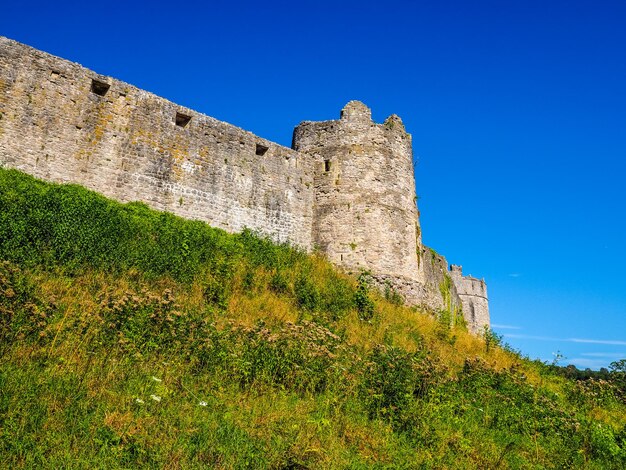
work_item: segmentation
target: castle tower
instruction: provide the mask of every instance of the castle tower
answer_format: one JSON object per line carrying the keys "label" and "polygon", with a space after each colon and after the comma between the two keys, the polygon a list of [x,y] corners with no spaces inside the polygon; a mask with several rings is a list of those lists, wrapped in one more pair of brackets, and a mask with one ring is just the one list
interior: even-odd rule
{"label": "castle tower", "polygon": [[476,334],[482,334],[485,327],[489,327],[490,321],[486,284],[484,279],[478,279],[471,276],[463,276],[462,271],[462,266],[452,265],[450,268],[450,276],[456,288],[459,297],[462,303],[463,315],[469,331]]}
{"label": "castle tower", "polygon": [[421,242],[413,169],[411,136],[407,134],[399,117],[392,115],[382,125],[372,122],[370,109],[361,102],[351,101],[343,109],[339,120],[301,123],[294,131],[293,148],[312,158],[315,193],[313,235],[314,244],[326,254],[331,261],[352,271],[367,270],[380,279],[403,278],[410,284],[423,284],[418,255]]}

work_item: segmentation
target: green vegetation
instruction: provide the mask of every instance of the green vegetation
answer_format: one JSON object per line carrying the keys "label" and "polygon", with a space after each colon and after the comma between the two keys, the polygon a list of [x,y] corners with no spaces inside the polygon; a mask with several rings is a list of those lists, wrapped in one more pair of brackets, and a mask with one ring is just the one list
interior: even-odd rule
{"label": "green vegetation", "polygon": [[433,266],[434,267],[436,262],[440,257],[440,256],[433,248],[429,248],[431,262],[431,266]]}
{"label": "green vegetation", "polygon": [[444,303],[445,308],[448,312],[452,312],[453,309],[451,292],[452,282],[451,278],[448,274],[444,272],[443,275],[443,279],[439,286],[440,293],[443,300],[443,305]]}
{"label": "green vegetation", "polygon": [[312,468],[623,468],[626,464],[626,395],[623,364],[617,363],[605,380],[570,380],[553,367],[528,360],[502,346],[497,334],[478,339],[447,321],[445,336],[439,320],[378,295],[368,288],[364,275],[355,280],[336,271],[323,259],[260,238],[249,232],[234,236],[200,223],[149,210],[142,204],[118,204],[78,187],[46,184],[17,172],[0,170],[0,468],[250,468],[299,469]]}

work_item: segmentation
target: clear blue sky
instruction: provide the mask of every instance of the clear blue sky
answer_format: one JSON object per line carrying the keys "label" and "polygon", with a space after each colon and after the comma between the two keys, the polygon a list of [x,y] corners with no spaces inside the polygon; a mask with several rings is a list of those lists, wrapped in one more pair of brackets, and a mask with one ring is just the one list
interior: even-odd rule
{"label": "clear blue sky", "polygon": [[5,2],[0,19],[0,34],[113,76],[289,147],[293,127],[303,120],[334,119],[345,102],[356,98],[368,104],[379,123],[391,113],[400,115],[412,136],[417,159],[416,178],[425,242],[469,273],[487,278],[493,326],[514,347],[533,358],[550,361],[557,350],[567,358],[561,364],[598,368],[626,355],[625,203],[626,151],[626,1],[530,1],[328,2],[154,1],[142,3],[81,1]]}

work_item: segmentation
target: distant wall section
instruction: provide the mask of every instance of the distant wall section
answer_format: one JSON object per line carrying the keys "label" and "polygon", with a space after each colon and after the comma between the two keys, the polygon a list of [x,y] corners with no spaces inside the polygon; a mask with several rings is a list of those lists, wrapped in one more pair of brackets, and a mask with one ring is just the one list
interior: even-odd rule
{"label": "distant wall section", "polygon": [[463,313],[469,331],[477,334],[481,334],[485,327],[489,327],[490,321],[486,284],[484,279],[478,279],[471,276],[463,276],[461,266],[451,265],[450,275],[458,293],[458,295],[462,303]]}
{"label": "distant wall section", "polygon": [[298,152],[260,138],[239,128],[193,111],[109,77],[101,76],[81,66],[36,50],[0,36],[0,164],[21,170],[48,181],[77,183],[120,201],[142,200],[155,209],[165,210],[187,218],[202,220],[231,232],[251,228],[282,242],[287,241],[307,249],[312,249],[313,176],[310,162],[302,159]]}

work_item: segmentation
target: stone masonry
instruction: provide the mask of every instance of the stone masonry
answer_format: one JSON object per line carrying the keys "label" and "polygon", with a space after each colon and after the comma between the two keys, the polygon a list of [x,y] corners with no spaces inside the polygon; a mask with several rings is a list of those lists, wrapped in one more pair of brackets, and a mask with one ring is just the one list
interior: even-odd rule
{"label": "stone masonry", "polygon": [[233,232],[249,227],[270,235],[277,241],[288,241],[306,248],[311,248],[311,229],[314,195],[311,165],[302,155],[231,125],[200,114],[117,80],[101,76],[80,66],[0,37],[0,161],[6,166],[16,168],[48,181],[77,183],[120,201],[142,200],[155,209],[170,211],[184,217],[203,220],[214,226]]}
{"label": "stone masonry", "polygon": [[0,165],[20,170],[49,181],[77,183],[122,202],[140,200],[153,207],[237,233],[246,227],[280,242],[288,242],[309,251],[319,249],[334,263],[350,272],[369,271],[376,286],[397,290],[408,303],[436,310],[452,310],[461,304],[467,324],[476,333],[490,323],[485,282],[463,276],[459,267],[449,272],[446,260],[422,244],[413,173],[412,142],[399,117],[392,115],[382,124],[372,122],[370,109],[355,100],[344,107],[339,120],[301,123],[294,131],[293,149],[280,146],[234,126],[180,106],[145,91],[0,36]]}
{"label": "stone masonry", "polygon": [[471,276],[462,276],[462,266],[452,265],[450,275],[462,304],[465,320],[469,330],[474,333],[479,334],[483,331],[485,326],[489,326],[490,322],[487,291],[484,279],[478,279]]}

